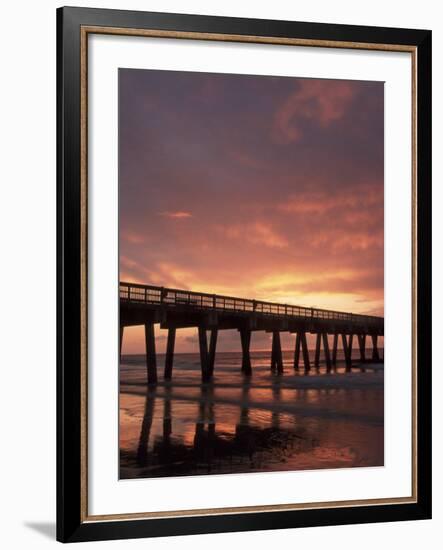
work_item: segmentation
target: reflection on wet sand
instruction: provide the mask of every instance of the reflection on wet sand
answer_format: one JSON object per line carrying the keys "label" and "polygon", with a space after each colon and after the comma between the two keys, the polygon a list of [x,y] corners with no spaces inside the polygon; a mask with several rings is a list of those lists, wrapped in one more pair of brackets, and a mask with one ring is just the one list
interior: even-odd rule
{"label": "reflection on wet sand", "polygon": [[231,387],[213,382],[201,384],[197,387],[175,386],[170,382],[147,388],[144,398],[138,393],[132,395],[129,387],[121,391],[121,432],[124,436],[120,443],[120,478],[125,478],[250,472],[383,465],[383,388],[336,388],[308,389],[285,387],[281,377],[275,374],[268,386],[253,386],[250,378],[245,378],[240,387]]}

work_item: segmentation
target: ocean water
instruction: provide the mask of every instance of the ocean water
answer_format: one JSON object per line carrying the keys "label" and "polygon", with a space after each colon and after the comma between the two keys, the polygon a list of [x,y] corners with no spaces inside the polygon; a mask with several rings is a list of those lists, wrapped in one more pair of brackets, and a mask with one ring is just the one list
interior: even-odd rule
{"label": "ocean water", "polygon": [[159,384],[147,387],[145,359],[142,355],[123,356],[120,368],[120,479],[173,476],[373,466],[382,466],[384,462],[384,415],[383,364],[354,365],[352,372],[346,374],[342,353],[339,349],[337,371],[328,374],[323,361],[317,371],[313,366],[307,375],[302,368],[298,373],[292,368],[293,352],[283,351],[284,371],[281,375],[271,371],[269,352],[251,352],[253,374],[250,378],[241,374],[241,353],[217,353],[213,381],[202,384],[199,354],[175,354],[172,381],[163,381],[164,355],[157,356]]}

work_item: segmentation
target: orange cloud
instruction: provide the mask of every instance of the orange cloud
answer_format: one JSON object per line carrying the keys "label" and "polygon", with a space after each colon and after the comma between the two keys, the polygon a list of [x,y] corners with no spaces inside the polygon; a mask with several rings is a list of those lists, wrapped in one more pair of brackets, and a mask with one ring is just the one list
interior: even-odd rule
{"label": "orange cloud", "polygon": [[333,233],[327,232],[317,233],[315,237],[311,240],[311,246],[318,247],[327,245],[332,253],[339,251],[345,252],[354,251],[363,251],[374,248],[383,248],[383,231],[379,230],[372,234],[355,230],[350,234],[347,232],[337,232]]}
{"label": "orange cloud", "polygon": [[272,248],[284,248],[288,246],[288,242],[286,238],[278,233],[270,224],[258,221],[250,223],[232,225],[230,226],[222,226],[218,228],[228,239],[240,239],[256,245],[263,245]]}

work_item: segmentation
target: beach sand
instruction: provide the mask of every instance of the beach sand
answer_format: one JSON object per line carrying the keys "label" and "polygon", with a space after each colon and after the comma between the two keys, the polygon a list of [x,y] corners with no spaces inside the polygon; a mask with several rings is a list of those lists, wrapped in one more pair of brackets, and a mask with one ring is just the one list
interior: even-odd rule
{"label": "beach sand", "polygon": [[212,383],[201,384],[197,357],[178,358],[172,382],[162,381],[154,387],[146,387],[144,367],[141,361],[122,361],[120,395],[120,479],[150,477],[296,470],[372,466],[382,466],[384,461],[383,364],[365,365],[365,372],[355,371],[346,374],[342,365],[336,373],[326,374],[324,367],[305,376],[287,367],[282,375],[273,374],[257,353],[253,376],[245,379],[235,367],[239,357],[221,358],[219,369]]}

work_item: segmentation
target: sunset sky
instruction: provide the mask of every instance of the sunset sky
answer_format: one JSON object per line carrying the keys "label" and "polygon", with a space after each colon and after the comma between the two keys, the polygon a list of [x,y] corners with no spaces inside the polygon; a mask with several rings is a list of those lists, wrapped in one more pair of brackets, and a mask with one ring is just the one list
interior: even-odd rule
{"label": "sunset sky", "polygon": [[[383,315],[383,88],[382,82],[369,82],[120,69],[120,280],[370,314]],[[122,353],[144,353],[143,331],[138,328],[126,329]],[[177,332],[177,351],[197,351],[195,328]],[[240,350],[238,334],[229,331],[219,337],[219,350]],[[269,348],[269,334],[253,334],[251,349]],[[158,350],[164,350],[165,334],[158,330]]]}

